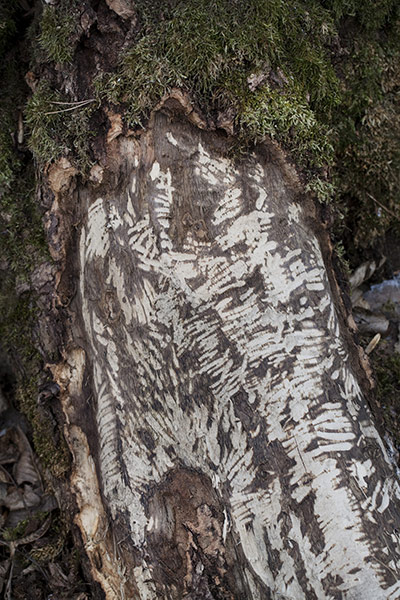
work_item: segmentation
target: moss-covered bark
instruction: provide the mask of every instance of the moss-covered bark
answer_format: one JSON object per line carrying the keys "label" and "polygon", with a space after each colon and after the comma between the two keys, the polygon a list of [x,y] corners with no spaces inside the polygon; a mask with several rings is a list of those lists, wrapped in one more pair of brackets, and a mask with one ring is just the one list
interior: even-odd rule
{"label": "moss-covered bark", "polygon": [[[399,144],[396,133],[399,117],[398,93],[399,79],[398,2],[389,1],[376,6],[371,2],[314,2],[258,0],[250,2],[224,0],[158,3],[136,2],[137,17],[126,20],[120,19],[114,34],[113,60],[86,66],[90,76],[85,90],[71,84],[74,61],[81,54],[87,37],[96,29],[105,29],[89,2],[80,3],[70,0],[61,0],[42,9],[35,7],[38,13],[32,32],[31,54],[34,58],[34,93],[27,106],[26,119],[30,129],[29,145],[39,161],[49,161],[66,154],[75,158],[80,167],[85,169],[93,158],[88,141],[96,120],[92,112],[102,113],[104,102],[125,104],[126,125],[134,127],[144,123],[151,109],[173,86],[184,89],[217,126],[229,120],[242,144],[248,144],[267,136],[274,137],[289,150],[305,174],[309,187],[321,201],[332,201],[337,215],[339,234],[351,245],[345,230],[352,230],[357,246],[370,247],[385,230],[396,225],[398,200]],[[4,12],[3,41],[10,35],[14,26],[10,9]],[[7,163],[7,151],[3,150],[1,159]]]}

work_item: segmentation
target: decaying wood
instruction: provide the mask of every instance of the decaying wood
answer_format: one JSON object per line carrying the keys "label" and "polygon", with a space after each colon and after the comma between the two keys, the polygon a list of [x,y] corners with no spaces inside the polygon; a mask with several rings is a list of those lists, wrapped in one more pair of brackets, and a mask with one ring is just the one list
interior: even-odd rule
{"label": "decaying wood", "polygon": [[225,155],[230,142],[224,132],[201,130],[182,114],[175,99],[158,108],[145,132],[137,137],[110,134],[107,159],[93,170],[92,183],[68,193],[60,187],[54,211],[66,210],[68,203],[76,203],[63,269],[79,282],[68,308],[70,316],[70,341],[63,365],[53,366],[67,420],[66,434],[75,458],[74,484],[79,511],[76,520],[81,530],[94,575],[109,598],[172,599],[345,599],[372,600],[400,598],[399,528],[399,485],[360,388],[360,363],[344,332],[337,293],[328,278],[311,204],[301,195],[301,186],[276,147],[262,145],[237,164]]}

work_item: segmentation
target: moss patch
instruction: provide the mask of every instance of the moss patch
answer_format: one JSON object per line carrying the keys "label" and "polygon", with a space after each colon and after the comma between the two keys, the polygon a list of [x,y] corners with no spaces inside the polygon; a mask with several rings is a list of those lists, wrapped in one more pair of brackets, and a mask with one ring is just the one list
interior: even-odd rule
{"label": "moss patch", "polygon": [[[55,83],[42,82],[29,103],[26,116],[31,132],[30,146],[36,157],[45,162],[66,154],[75,165],[84,170],[90,166],[90,115],[106,102],[123,106],[126,122],[131,127],[142,127],[158,100],[175,86],[187,91],[202,111],[217,122],[217,114],[228,113],[233,116],[238,149],[245,148],[266,136],[274,138],[291,153],[296,163],[302,170],[307,188],[320,202],[331,203],[336,215],[335,237],[342,242],[353,265],[361,261],[360,252],[372,247],[387,230],[400,224],[400,139],[396,132],[400,124],[399,88],[400,40],[398,35],[400,8],[397,0],[386,0],[378,5],[372,0],[312,0],[212,0],[180,0],[156,1],[137,0],[138,26],[130,44],[120,55],[120,68],[98,76],[87,96],[96,96],[99,104],[61,106],[54,103],[69,101],[55,90]],[[39,28],[38,46],[46,51],[42,61],[69,62],[82,32],[79,23],[79,3],[64,1],[44,9]]]}
{"label": "moss patch", "polygon": [[57,3],[57,6],[45,6],[43,12],[40,25],[40,31],[38,41],[40,48],[45,52],[48,59],[57,63],[67,63],[72,61],[75,46],[72,42],[77,26],[77,18],[79,14],[77,1],[71,0],[68,2],[64,1]]}
{"label": "moss patch", "polygon": [[27,417],[32,426],[32,432],[34,447],[37,454],[43,467],[49,470],[54,477],[61,478],[66,474],[70,466],[70,455],[65,440],[57,431],[57,423],[50,420],[48,413],[41,409],[38,403],[38,381],[36,377],[32,377],[29,379],[20,380],[16,393],[16,399],[18,407]]}
{"label": "moss patch", "polygon": [[7,354],[9,362],[15,371],[16,379],[17,402],[28,417],[32,425],[35,448],[44,465],[58,475],[65,471],[68,457],[64,442],[54,439],[54,426],[37,404],[38,392],[38,375],[42,368],[42,360],[36,347],[33,332],[37,317],[35,300],[30,291],[29,279],[33,268],[48,257],[41,216],[35,194],[35,172],[31,154],[26,147],[26,132],[23,136],[23,111],[29,90],[24,79],[26,64],[21,60],[20,49],[17,32],[20,15],[17,6],[7,11],[7,27],[0,27],[0,33],[7,32],[0,39],[0,46],[3,50],[0,72],[1,85],[0,92],[0,115],[2,126],[0,134],[0,341],[2,350]]}
{"label": "moss patch", "polygon": [[333,67],[327,57],[327,47],[333,35],[332,21],[328,12],[322,10],[318,3],[310,3],[255,0],[251,2],[216,0],[211,4],[205,0],[167,4],[138,2],[142,28],[135,43],[123,56],[120,71],[98,81],[97,86],[102,96],[113,102],[124,102],[127,107],[127,119],[130,126],[142,125],[157,101],[174,86],[186,89],[205,112],[233,110],[236,117],[237,132],[242,141],[253,142],[267,135],[292,148],[302,165],[319,166],[332,160],[332,151],[326,127],[315,119],[315,111],[319,106],[330,110],[338,102],[339,86]]}
{"label": "moss patch", "polygon": [[[368,28],[347,42],[348,56],[343,59],[342,64],[344,94],[341,109],[336,116],[337,146],[337,158],[336,173],[340,195],[337,202],[344,214],[344,239],[348,247],[355,246],[363,250],[373,247],[374,243],[390,228],[396,228],[400,234],[400,138],[398,134],[400,126],[400,40],[398,33],[400,23],[398,6],[388,13],[389,20],[385,28],[381,31]],[[360,258],[355,255],[355,264]]]}
{"label": "moss patch", "polygon": [[120,71],[100,77],[96,84],[99,96],[113,103],[124,103],[129,126],[142,125],[158,100],[173,87],[177,86],[189,92],[197,104],[212,117],[218,111],[231,111],[235,116],[236,132],[241,142],[252,143],[267,135],[274,138],[291,152],[306,176],[308,188],[321,202],[333,201],[337,219],[336,234],[338,238],[344,237],[346,247],[370,247],[400,216],[400,142],[396,130],[400,116],[399,87],[400,42],[398,34],[399,6],[395,0],[387,0],[378,5],[372,1],[307,1],[253,0],[249,3],[238,0],[205,0],[158,2],[149,3],[139,0],[137,4],[141,26],[133,45],[122,55]]}
{"label": "moss patch", "polygon": [[3,83],[0,92],[0,114],[2,122],[0,138],[0,254],[2,261],[0,268],[0,332],[1,344],[11,358],[11,363],[25,365],[28,372],[35,353],[31,329],[34,319],[32,299],[26,292],[30,273],[35,264],[46,255],[46,247],[40,213],[35,202],[35,177],[33,165],[23,146],[18,141],[18,132],[22,119],[22,111],[26,97],[27,89],[22,74],[22,68],[16,57],[8,55],[0,72],[0,77]]}
{"label": "moss patch", "polygon": [[38,161],[44,163],[54,160],[61,156],[69,156],[74,164],[84,173],[88,170],[91,164],[89,150],[91,135],[89,124],[89,118],[92,111],[93,99],[86,99],[80,102],[70,102],[58,92],[51,89],[47,82],[42,82],[27,103],[25,117],[29,132],[29,147]]}

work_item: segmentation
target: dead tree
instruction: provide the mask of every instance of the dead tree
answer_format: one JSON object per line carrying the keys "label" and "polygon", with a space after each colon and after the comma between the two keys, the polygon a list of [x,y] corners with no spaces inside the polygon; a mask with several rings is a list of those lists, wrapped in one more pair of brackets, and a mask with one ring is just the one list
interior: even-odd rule
{"label": "dead tree", "polygon": [[[94,574],[109,598],[125,597],[120,590],[127,585],[126,598],[353,598],[399,598],[397,537],[399,486],[385,448],[375,428],[361,388],[367,376],[349,331],[351,319],[344,309],[331,264],[329,242],[312,204],[278,146],[265,142],[237,163],[226,157],[227,135],[220,131],[209,131],[181,93],[176,93],[162,103],[139,138],[120,135],[109,141],[105,165],[92,169],[91,183],[81,186],[74,181],[74,169],[63,159],[48,171],[55,198],[50,215],[60,223],[57,241],[64,266],[59,281],[76,281],[77,290],[69,307],[69,339],[62,363],[51,368],[60,388],[66,420],[65,433],[74,456],[73,484],[79,508],[77,517]],[[71,204],[76,207],[76,230],[68,222]]]}
{"label": "dead tree", "polygon": [[[237,159],[228,154],[235,134],[228,115],[224,123],[214,124],[195,108],[190,97],[176,89],[164,97],[140,132],[123,126],[124,106],[102,107],[108,119],[100,125],[91,152],[96,159],[86,179],[81,178],[73,161],[64,156],[42,167],[38,187],[53,264],[41,270],[42,293],[40,334],[42,349],[56,342],[62,359],[47,365],[60,389],[64,433],[74,461],[68,484],[76,503],[74,517],[100,598],[115,599],[205,599],[378,600],[400,598],[399,511],[400,490],[396,472],[368,409],[370,389],[366,360],[353,338],[354,325],[337,284],[328,232],[296,169],[278,144],[266,138]],[[70,110],[80,102],[104,43],[98,29],[89,53],[79,48],[69,69],[52,69],[53,83],[72,95]],[[106,1],[123,20],[135,13],[129,1]],[[93,1],[79,19],[87,38],[96,17]],[[112,40],[118,27],[102,24]],[[31,72],[29,82],[34,91],[39,84]]]}

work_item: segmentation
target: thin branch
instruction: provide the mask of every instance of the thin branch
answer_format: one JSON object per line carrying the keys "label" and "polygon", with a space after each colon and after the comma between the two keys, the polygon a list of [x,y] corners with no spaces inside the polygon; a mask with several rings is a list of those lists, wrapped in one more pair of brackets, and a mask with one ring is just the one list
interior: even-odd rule
{"label": "thin branch", "polygon": [[366,192],[369,197],[378,205],[385,211],[397,220],[400,220],[398,216],[384,205],[374,197],[368,192]]}
{"label": "thin branch", "polygon": [[92,102],[96,99],[85,99],[87,100],[73,101],[66,102],[56,101],[50,101],[51,104],[62,105],[77,105]]}
{"label": "thin branch", "polygon": [[92,100],[88,100],[83,102],[78,105],[73,106],[65,109],[61,109],[56,111],[52,111],[44,113],[44,115],[60,114],[66,112],[78,109],[94,101],[94,99]]}

